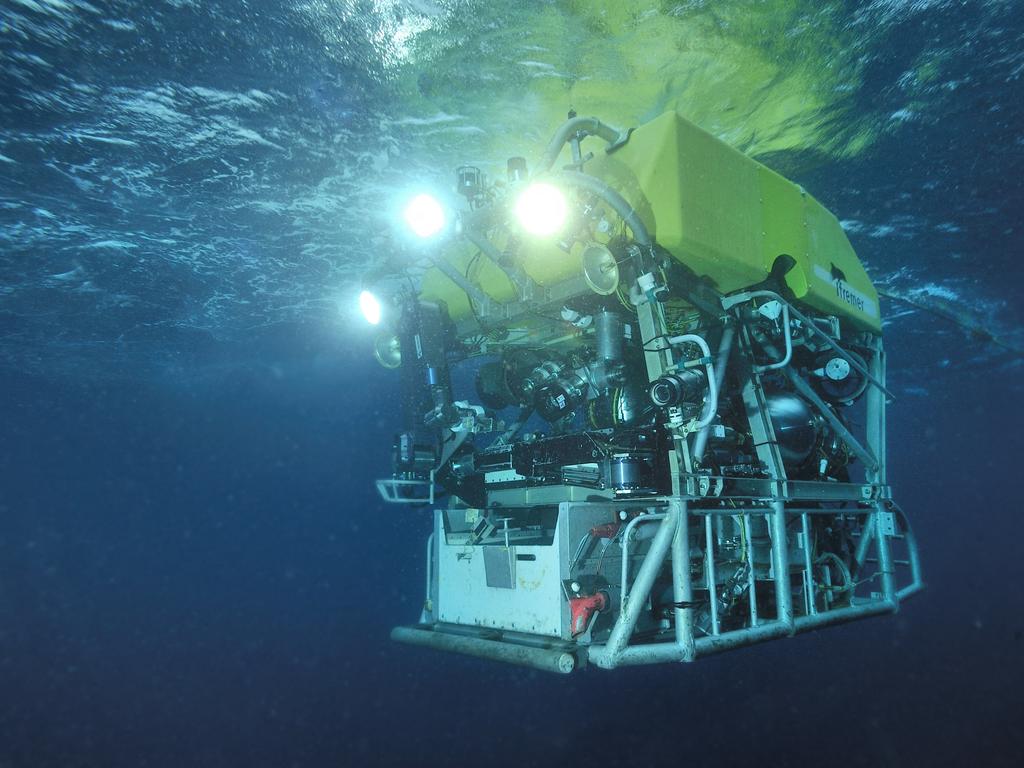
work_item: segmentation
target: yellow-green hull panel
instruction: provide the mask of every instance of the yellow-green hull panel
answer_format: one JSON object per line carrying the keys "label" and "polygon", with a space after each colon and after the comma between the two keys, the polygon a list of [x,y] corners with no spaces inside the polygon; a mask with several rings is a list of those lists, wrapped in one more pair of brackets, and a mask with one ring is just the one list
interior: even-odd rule
{"label": "yellow-green hull panel", "polygon": [[[670,111],[635,130],[627,143],[609,156],[599,152],[585,170],[609,184],[632,204],[658,244],[700,276],[705,276],[723,293],[734,292],[762,282],[768,277],[777,258],[788,254],[796,264],[785,277],[789,288],[798,299],[823,312],[845,318],[856,327],[877,332],[881,329],[877,294],[836,218],[801,188]],[[549,285],[580,274],[580,243],[568,254],[552,244],[530,242],[521,250],[524,268],[540,285]],[[469,276],[496,300],[507,301],[516,295],[506,276],[483,256],[472,263]],[[423,290],[425,298],[446,301],[453,318],[470,312],[465,294],[439,272],[424,277]],[[464,273],[476,250],[469,247],[453,248],[445,257]]]}

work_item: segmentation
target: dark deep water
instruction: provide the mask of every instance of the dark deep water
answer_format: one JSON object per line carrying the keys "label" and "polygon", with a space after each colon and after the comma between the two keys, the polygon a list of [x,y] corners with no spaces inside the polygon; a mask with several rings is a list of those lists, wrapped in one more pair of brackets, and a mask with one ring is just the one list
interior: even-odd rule
{"label": "dark deep water", "polygon": [[[756,4],[792,18],[791,30],[819,36],[808,51],[839,35],[831,62],[851,68],[843,99],[809,131],[779,131],[764,147],[748,137],[745,147],[800,182],[839,215],[876,280],[898,295],[933,304],[943,317],[885,300],[891,385],[899,398],[890,411],[890,480],[919,537],[928,589],[891,616],[705,659],[689,667],[597,671],[561,678],[390,644],[387,632],[419,615],[427,515],[380,505],[369,479],[387,472],[397,381],[371,361],[368,336],[345,313],[358,277],[380,244],[372,212],[399,176],[414,172],[444,178],[456,150],[481,153],[501,126],[486,122],[486,107],[516,102],[523,89],[459,111],[464,131],[434,134],[455,113],[429,83],[447,76],[436,39],[404,56],[378,41],[400,19],[427,19],[462,46],[484,39],[475,67],[498,68],[513,44],[471,3],[152,4],[151,8],[51,0],[0,2],[0,560],[0,766],[241,765],[1019,765],[1024,763],[1024,601],[1018,480],[1024,430],[1020,356],[952,324],[950,314],[1020,348],[1024,239],[1024,13],[1016,3],[882,2],[820,5]],[[862,114],[873,139],[855,151],[818,145],[841,133],[836,114]],[[722,44],[763,54],[764,45],[721,4]],[[712,12],[694,4],[651,4],[666,19]],[[520,3],[521,26],[563,3]],[[777,124],[752,111],[761,136]]]}
{"label": "dark deep water", "polygon": [[[1024,597],[1011,580],[1021,575],[1013,549],[1022,527],[1010,494],[1022,437],[1010,427],[1005,381],[947,372],[927,397],[906,397],[893,415],[892,477],[916,522],[930,588],[897,615],[702,660],[691,667],[589,671],[567,679],[389,644],[391,625],[412,618],[419,610],[422,542],[430,525],[423,514],[383,510],[363,477],[387,469],[384,453],[359,442],[390,423],[387,387],[354,395],[367,372],[359,353],[322,337],[311,342],[284,378],[249,372],[213,388],[184,392],[158,385],[112,387],[51,384],[13,375],[6,378],[2,563],[1,751],[5,765],[458,765],[673,764],[681,748],[694,764],[851,765],[1018,765],[1022,756],[1020,695]],[[893,340],[894,365],[913,354],[912,344]]]}

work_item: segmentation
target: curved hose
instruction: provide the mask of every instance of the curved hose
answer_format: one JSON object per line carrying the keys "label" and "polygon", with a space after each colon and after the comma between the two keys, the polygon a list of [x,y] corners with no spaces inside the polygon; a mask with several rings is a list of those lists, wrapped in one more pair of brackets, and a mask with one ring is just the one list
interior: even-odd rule
{"label": "curved hose", "polygon": [[598,178],[579,172],[556,172],[549,175],[553,178],[568,185],[581,188],[596,195],[606,202],[623,220],[632,232],[637,243],[642,246],[647,247],[652,246],[652,240],[646,226],[630,203],[617,192]]}
{"label": "curved hose", "polygon": [[549,143],[537,166],[538,172],[542,173],[549,170],[555,162],[563,146],[576,134],[595,135],[606,140],[611,148],[626,141],[629,136],[629,130],[621,131],[606,124],[595,117],[574,117],[561,125]]}
{"label": "curved hose", "polygon": [[[716,373],[715,386],[720,391],[723,385],[735,331],[734,325],[729,324],[724,330],[720,344],[715,369]],[[710,432],[710,423],[700,430],[695,441],[693,451],[694,460],[698,463],[702,460],[707,444]]]}
{"label": "curved hose", "polygon": [[762,372],[784,368],[791,362],[793,349],[790,322],[790,307],[785,301],[782,305],[782,331],[785,343],[785,352],[782,359],[774,363],[754,366],[755,371]]}
{"label": "curved hose", "polygon": [[711,361],[711,353],[707,342],[700,336],[693,334],[685,334],[667,339],[672,347],[684,343],[694,343],[700,348],[703,356],[707,361],[705,365],[709,390],[708,397],[704,412],[700,420],[690,425],[689,429],[694,431],[701,429],[710,424],[717,414],[718,406],[718,385],[715,375],[714,367]]}

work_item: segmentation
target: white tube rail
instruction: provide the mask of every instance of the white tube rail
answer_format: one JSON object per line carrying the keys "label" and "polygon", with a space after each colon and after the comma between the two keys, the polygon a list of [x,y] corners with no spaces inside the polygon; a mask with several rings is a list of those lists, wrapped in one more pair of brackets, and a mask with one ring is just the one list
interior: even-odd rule
{"label": "white tube rail", "polygon": [[713,530],[711,516],[705,516],[705,580],[709,598],[709,603],[711,627],[711,635],[718,635],[720,631],[718,603],[719,598],[718,593],[714,550],[715,546],[715,538]]}
{"label": "white tube rail", "polygon": [[666,517],[666,513],[656,513],[652,514],[643,514],[636,517],[629,521],[625,528],[620,545],[622,553],[620,588],[620,611],[624,611],[627,600],[628,586],[628,549],[630,537],[634,529],[639,525],[648,522],[660,520]]}
{"label": "white tube rail", "polygon": [[704,411],[700,419],[689,426],[690,431],[699,430],[710,424],[717,414],[718,406],[718,385],[716,380],[714,366],[711,360],[711,351],[706,341],[701,337],[695,334],[685,334],[669,338],[668,343],[672,346],[677,346],[684,343],[694,343],[700,348],[703,356],[706,361],[704,365],[707,377],[709,391]]}
{"label": "white tube rail", "polygon": [[[715,365],[715,385],[716,391],[721,391],[724,381],[735,332],[734,324],[728,324],[724,330],[722,336]],[[693,454],[694,462],[699,464],[705,452],[710,432],[710,422],[701,428],[694,442]]]}
{"label": "white tube rail", "polygon": [[[681,511],[676,508],[669,511],[661,521],[653,541],[636,577],[633,592],[647,596],[652,588],[672,543]],[[589,654],[590,660],[601,667],[610,669],[617,666],[633,632],[643,607],[643,601],[634,599],[627,601],[624,608],[620,613],[605,645],[592,647]]]}

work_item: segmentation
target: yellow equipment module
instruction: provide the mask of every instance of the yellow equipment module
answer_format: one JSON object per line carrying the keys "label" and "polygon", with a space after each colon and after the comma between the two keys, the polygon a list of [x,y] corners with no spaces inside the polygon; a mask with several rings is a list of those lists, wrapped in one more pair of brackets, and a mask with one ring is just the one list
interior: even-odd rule
{"label": "yellow equipment module", "polygon": [[[729,294],[763,282],[771,273],[776,260],[786,255],[796,262],[784,278],[794,297],[819,311],[844,318],[856,328],[878,333],[882,329],[877,293],[836,218],[803,189],[692,124],[675,112],[668,112],[634,130],[626,143],[609,154],[600,153],[586,164],[585,171],[607,183],[633,206],[657,244],[698,275],[708,278],[719,292]],[[535,282],[546,287],[581,274],[583,242],[574,243],[568,254],[554,243],[529,240],[520,251],[520,265]],[[476,249],[464,242],[442,256],[498,302],[513,300],[517,293],[504,273],[486,258],[474,259]],[[421,295],[428,300],[444,300],[453,319],[468,314],[471,308],[463,291],[435,268],[424,276]],[[493,236],[500,248],[505,237]]]}

